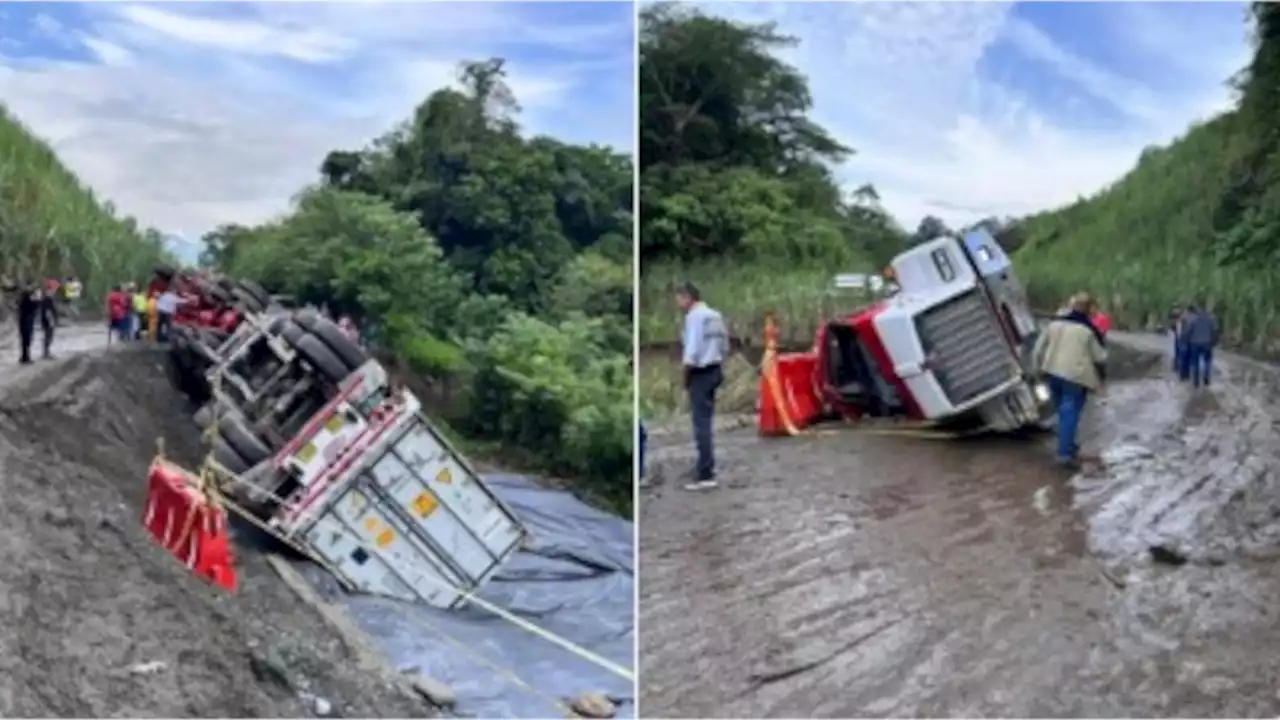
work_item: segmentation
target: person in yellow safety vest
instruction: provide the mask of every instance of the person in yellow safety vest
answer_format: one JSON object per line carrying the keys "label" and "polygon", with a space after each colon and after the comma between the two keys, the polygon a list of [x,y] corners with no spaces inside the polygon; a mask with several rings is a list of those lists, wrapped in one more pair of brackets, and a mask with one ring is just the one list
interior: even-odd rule
{"label": "person in yellow safety vest", "polygon": [[78,319],[79,315],[79,301],[83,290],[83,286],[76,276],[70,276],[62,286],[66,301],[66,315],[73,320]]}
{"label": "person in yellow safety vest", "polygon": [[158,325],[158,302],[157,295],[153,293],[148,297],[147,304],[147,319],[148,339],[153,343],[157,341]]}
{"label": "person in yellow safety vest", "polygon": [[135,332],[133,337],[136,341],[142,339],[143,333],[146,331],[147,323],[148,299],[146,294],[136,289],[136,286],[130,283],[130,289],[132,292],[132,308],[135,315]]}

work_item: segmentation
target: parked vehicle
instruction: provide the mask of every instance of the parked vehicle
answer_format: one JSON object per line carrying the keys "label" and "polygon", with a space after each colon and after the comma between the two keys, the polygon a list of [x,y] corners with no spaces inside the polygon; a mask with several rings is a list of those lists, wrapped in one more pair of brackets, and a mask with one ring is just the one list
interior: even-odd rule
{"label": "parked vehicle", "polygon": [[[1034,377],[1028,364],[1037,326],[1024,290],[1016,278],[1009,257],[988,233],[979,229],[960,236],[941,236],[905,251],[893,260],[894,293],[876,291],[874,300],[847,315],[827,321],[817,329],[814,346],[808,352],[779,354],[774,373],[793,425],[804,426],[826,418],[903,417],[936,424],[971,423],[1000,433],[1042,423],[1050,414],[1048,389]],[[843,276],[840,284],[848,287],[854,276]],[[762,433],[773,431],[762,423]]]}

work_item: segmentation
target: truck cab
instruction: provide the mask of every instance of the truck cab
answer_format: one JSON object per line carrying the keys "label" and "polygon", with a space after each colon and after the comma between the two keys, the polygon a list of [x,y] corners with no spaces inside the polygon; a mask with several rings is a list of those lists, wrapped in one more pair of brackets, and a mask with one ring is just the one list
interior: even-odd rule
{"label": "truck cab", "polygon": [[[803,423],[824,415],[850,419],[868,417],[902,417],[942,424],[968,421],[1001,433],[1040,423],[1048,415],[1048,389],[1034,379],[1029,363],[1035,327],[1033,314],[1007,254],[989,233],[976,229],[961,236],[941,236],[907,250],[892,261],[896,292],[873,291],[869,282],[862,288],[869,302],[847,315],[830,320],[818,329],[812,351],[811,391],[819,397],[804,406],[814,408],[815,418],[797,418]],[[805,392],[794,370],[782,374],[792,380],[787,393]],[[778,358],[784,363],[806,362],[796,354]],[[846,274],[837,284],[846,288],[853,285]]]}

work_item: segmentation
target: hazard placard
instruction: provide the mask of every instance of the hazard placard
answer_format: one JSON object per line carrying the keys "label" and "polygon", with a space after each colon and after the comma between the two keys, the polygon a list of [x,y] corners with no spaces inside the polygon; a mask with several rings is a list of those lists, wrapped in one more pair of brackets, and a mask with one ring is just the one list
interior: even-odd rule
{"label": "hazard placard", "polygon": [[439,501],[435,495],[429,492],[423,492],[416,497],[412,504],[415,513],[421,518],[427,518],[439,507]]}

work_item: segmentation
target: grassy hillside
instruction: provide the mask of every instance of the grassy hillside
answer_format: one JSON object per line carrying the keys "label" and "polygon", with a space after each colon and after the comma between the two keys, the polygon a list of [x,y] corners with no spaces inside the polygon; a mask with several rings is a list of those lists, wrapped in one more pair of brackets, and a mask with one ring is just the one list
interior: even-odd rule
{"label": "grassy hillside", "polygon": [[77,274],[85,284],[86,299],[101,298],[112,283],[148,278],[156,262],[171,260],[164,250],[159,231],[141,229],[132,217],[118,218],[111,203],[102,201],[59,161],[54,152],[0,105],[0,275],[16,280],[33,280],[51,275]]}
{"label": "grassy hillside", "polygon": [[1237,109],[1193,128],[1168,147],[1147,149],[1134,169],[1106,190],[1072,205],[1026,218],[1020,225],[1026,240],[1014,258],[1037,304],[1047,306],[1082,288],[1098,295],[1121,324],[1140,328],[1162,322],[1173,304],[1201,299],[1222,316],[1226,343],[1265,356],[1280,354],[1280,314],[1277,309],[1280,276],[1274,269],[1280,258],[1280,140],[1275,121],[1280,115],[1280,6],[1260,3],[1253,6],[1250,20],[1257,30],[1254,59],[1236,80],[1241,95]]}

